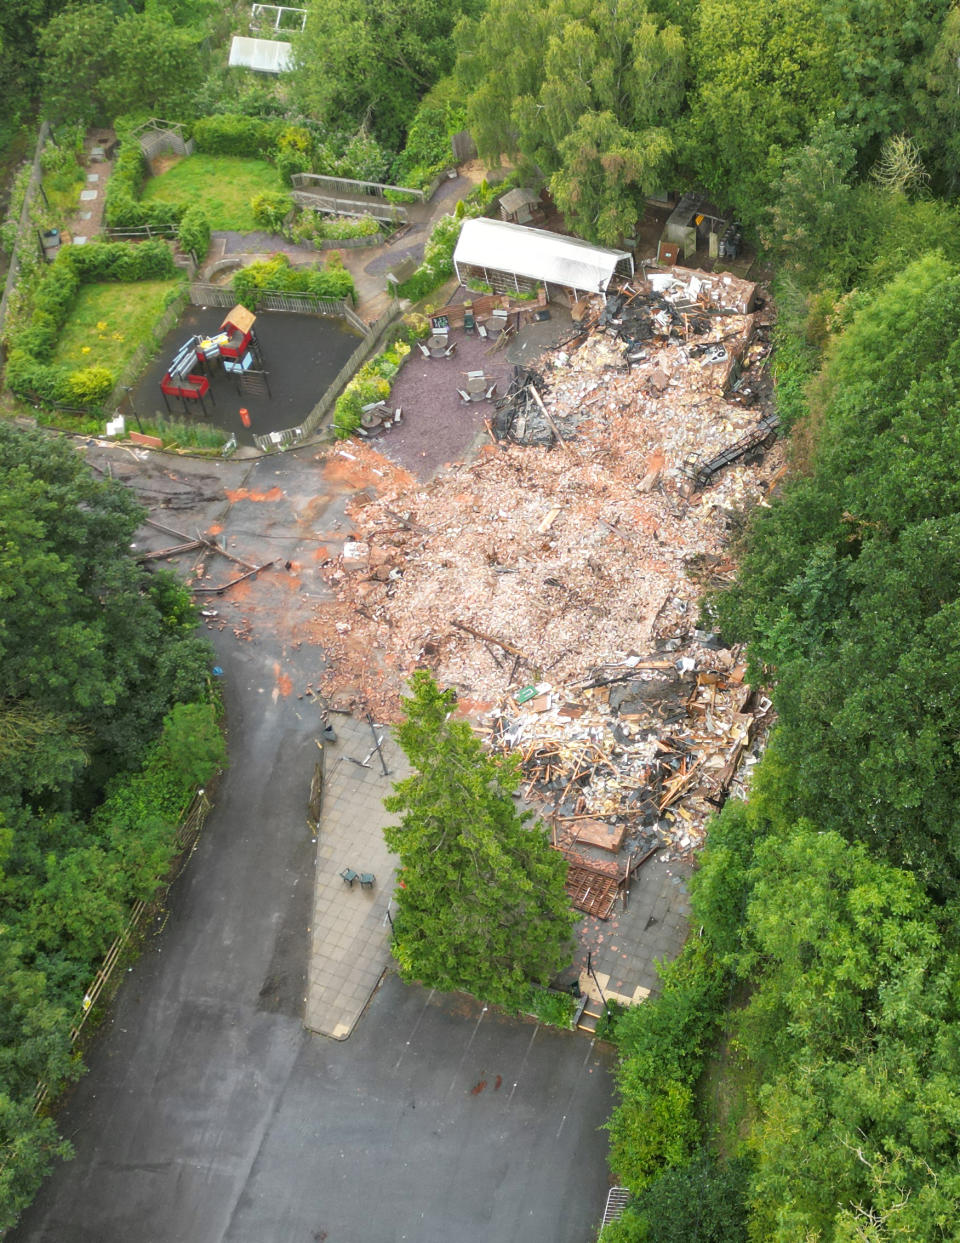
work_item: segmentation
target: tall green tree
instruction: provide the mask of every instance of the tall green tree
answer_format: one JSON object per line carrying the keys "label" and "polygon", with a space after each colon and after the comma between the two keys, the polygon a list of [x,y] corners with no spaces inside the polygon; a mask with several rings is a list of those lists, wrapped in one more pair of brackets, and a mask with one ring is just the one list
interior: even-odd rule
{"label": "tall green tree", "polygon": [[482,155],[518,154],[549,179],[552,192],[574,229],[591,239],[614,244],[634,228],[644,195],[667,184],[674,167],[674,146],[669,127],[682,109],[686,75],[685,43],[678,27],[657,19],[643,0],[606,0],[596,5],[584,0],[553,0],[543,7],[530,0],[494,0],[481,19],[459,26],[457,74],[468,91],[468,121]]}
{"label": "tall green tree", "polygon": [[454,720],[455,696],[451,690],[441,691],[427,671],[419,670],[411,677],[412,696],[404,701],[406,716],[396,735],[414,770],[383,802],[388,811],[401,814],[399,824],[385,830],[387,845],[399,858],[398,912],[394,933],[394,952],[404,976],[443,990],[463,989],[494,1003],[517,1003],[529,982],[544,983],[570,962],[574,916],[564,890],[566,860],[550,847],[541,827],[529,824],[531,813],[518,814],[513,799],[519,780],[515,764],[488,756],[466,722]]}
{"label": "tall green tree", "polygon": [[291,79],[291,90],[302,111],[336,129],[368,128],[386,145],[398,150],[421,97],[452,67],[454,54],[451,39],[453,28],[462,15],[476,13],[480,0],[344,0],[310,0],[306,29],[295,41],[296,72]]}

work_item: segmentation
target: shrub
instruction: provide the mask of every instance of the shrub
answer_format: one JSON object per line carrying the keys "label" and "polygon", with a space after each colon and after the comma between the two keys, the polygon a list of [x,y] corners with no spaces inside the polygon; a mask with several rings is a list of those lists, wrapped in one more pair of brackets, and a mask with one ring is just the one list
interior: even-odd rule
{"label": "shrub", "polygon": [[689,940],[679,958],[662,969],[663,995],[641,1007],[631,1008],[616,1022],[622,1060],[616,1076],[621,1099],[607,1124],[611,1134],[611,1164],[619,1177],[635,1194],[648,1185],[665,1168],[681,1165],[693,1155],[700,1134],[694,1106],[694,1087],[700,1075],[708,1044],[715,1034],[724,1009],[727,975],[701,940]]}
{"label": "shrub", "polygon": [[106,367],[94,366],[71,372],[68,377],[68,401],[81,406],[95,405],[103,401],[110,393],[114,385],[114,376]]}
{"label": "shrub", "polygon": [[532,1014],[545,1024],[570,1029],[576,1008],[576,1002],[571,994],[546,989],[532,984],[522,1006],[524,1012]]}
{"label": "shrub", "polygon": [[352,277],[342,266],[339,256],[332,256],[326,265],[307,268],[292,268],[287,255],[280,253],[267,260],[254,263],[238,272],[234,277],[233,290],[236,298],[251,310],[255,309],[261,292],[267,291],[311,293],[320,297],[355,300],[355,289]]}
{"label": "shrub", "polygon": [[210,240],[210,227],[206,214],[200,205],[191,206],[184,214],[178,228],[178,239],[181,249],[185,252],[194,252],[199,262],[205,258],[209,248]]}
{"label": "shrub", "polygon": [[276,149],[272,157],[284,183],[290,183],[294,174],[311,170],[313,141],[309,131],[301,126],[287,126],[280,133],[277,139]]}
{"label": "shrub", "polygon": [[293,206],[292,198],[287,194],[282,192],[267,192],[256,195],[251,201],[251,207],[256,223],[261,227],[278,234],[283,226],[284,221]]}

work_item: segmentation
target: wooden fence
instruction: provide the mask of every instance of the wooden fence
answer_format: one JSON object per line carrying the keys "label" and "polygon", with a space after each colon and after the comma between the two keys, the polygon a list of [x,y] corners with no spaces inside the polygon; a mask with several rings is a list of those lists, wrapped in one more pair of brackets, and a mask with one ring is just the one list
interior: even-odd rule
{"label": "wooden fence", "polygon": [[309,173],[297,173],[292,176],[292,184],[298,189],[310,189],[315,188],[318,193],[325,193],[335,196],[359,196],[384,199],[388,192],[407,194],[419,201],[425,201],[425,191],[401,186]]}
{"label": "wooden fence", "polygon": [[268,292],[261,293],[258,303],[258,310],[296,312],[318,314],[324,316],[341,318],[353,313],[344,300],[325,298],[308,293]]}
{"label": "wooden fence", "polygon": [[409,214],[403,205],[390,203],[385,200],[372,198],[364,200],[349,199],[305,189],[294,189],[291,193],[292,200],[300,207],[327,214],[357,217],[369,215],[378,220],[394,223],[407,223]]}
{"label": "wooden fence", "polygon": [[[154,893],[149,900],[135,903],[122,930],[108,950],[93,980],[85,992],[77,1017],[69,1036],[71,1048],[76,1044],[89,1014],[109,982],[126,946],[156,908],[163,903],[173,882],[183,869],[202,831],[211,804],[204,789],[200,789],[193,798],[175,835],[174,842],[176,857],[182,860],[181,867],[160,881]],[[35,1094],[34,1113],[39,1112],[48,1096],[49,1086],[39,1082]]]}
{"label": "wooden fence", "polygon": [[154,238],[167,239],[176,237],[178,232],[178,226],[172,223],[164,225],[155,225],[145,224],[139,227],[119,228],[106,227],[103,231],[104,235],[110,240],[129,240],[133,241],[150,240]]}
{"label": "wooden fence", "polygon": [[206,282],[191,282],[188,291],[189,301],[194,305],[204,307],[211,306],[229,309],[236,305],[238,299],[229,286],[217,285]]}

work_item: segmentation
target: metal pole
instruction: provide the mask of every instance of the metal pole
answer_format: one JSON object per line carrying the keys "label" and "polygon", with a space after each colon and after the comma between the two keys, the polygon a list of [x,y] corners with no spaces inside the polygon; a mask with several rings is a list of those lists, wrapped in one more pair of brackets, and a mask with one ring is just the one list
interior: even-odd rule
{"label": "metal pole", "polygon": [[376,750],[379,756],[383,772],[382,776],[389,776],[390,772],[386,764],[381,745],[381,741],[377,734],[372,716],[368,711],[366,718],[370,726],[374,741]]}
{"label": "metal pole", "polygon": [[606,1011],[609,1012],[609,1005],[604,995],[603,990],[592,967],[592,951],[588,951],[587,968],[588,975],[590,975],[596,984],[602,1002]]}

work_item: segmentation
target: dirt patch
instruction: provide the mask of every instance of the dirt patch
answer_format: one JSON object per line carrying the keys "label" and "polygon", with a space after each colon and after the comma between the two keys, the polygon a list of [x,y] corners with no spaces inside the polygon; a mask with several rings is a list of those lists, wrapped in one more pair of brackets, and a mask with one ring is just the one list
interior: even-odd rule
{"label": "dirt patch", "polygon": [[320,471],[325,484],[340,486],[345,492],[369,488],[377,490],[403,490],[416,485],[416,479],[406,470],[398,467],[392,462],[385,462],[380,453],[361,443],[352,442],[349,447],[331,450]]}
{"label": "dirt patch", "polygon": [[244,488],[232,490],[226,490],[225,495],[232,504],[242,500],[247,500],[255,502],[274,502],[284,498],[284,492],[278,487],[274,487],[266,491],[255,491]]}
{"label": "dirt patch", "polygon": [[293,689],[293,685],[292,680],[289,675],[282,671],[279,662],[274,662],[274,666],[275,686],[279,694],[284,697],[289,696]]}
{"label": "dirt patch", "polygon": [[184,156],[171,152],[158,155],[150,161],[150,166],[151,174],[155,177],[167,172],[182,161]]}

